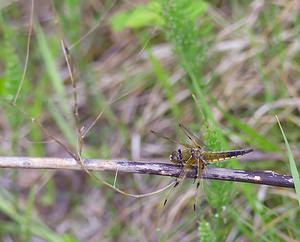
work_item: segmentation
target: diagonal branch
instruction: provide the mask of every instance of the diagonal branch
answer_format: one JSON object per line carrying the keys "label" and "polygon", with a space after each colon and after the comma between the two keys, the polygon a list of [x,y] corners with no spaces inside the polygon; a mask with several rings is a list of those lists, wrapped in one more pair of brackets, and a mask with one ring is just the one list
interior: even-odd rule
{"label": "diagonal branch", "polygon": [[[177,177],[180,173],[181,169],[180,166],[171,164],[152,162],[134,162],[124,159],[116,160],[85,159],[84,164],[87,170],[100,171],[114,171],[131,173],[150,174],[155,175]],[[203,179],[209,179],[229,181],[242,182],[267,185],[291,188],[295,187],[291,176],[278,174],[272,171],[250,171],[208,167],[203,175]],[[76,170],[82,170],[82,168],[73,158],[55,158],[49,157],[45,158],[29,157],[0,157],[0,168],[15,168],[38,169],[53,169]],[[187,175],[188,178],[194,178],[196,174],[196,167],[195,167],[189,171]]]}

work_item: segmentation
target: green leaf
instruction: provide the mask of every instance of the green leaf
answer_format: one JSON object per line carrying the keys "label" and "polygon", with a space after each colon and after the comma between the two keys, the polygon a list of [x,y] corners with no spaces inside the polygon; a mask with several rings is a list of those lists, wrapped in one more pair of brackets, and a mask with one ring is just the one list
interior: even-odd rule
{"label": "green leaf", "polygon": [[279,126],[284,139],[287,151],[291,171],[294,183],[297,196],[297,199],[300,207],[300,183],[299,172],[298,172],[296,164],[291,150],[289,144],[282,127],[280,122],[277,116],[275,116],[277,120]]}
{"label": "green leaf", "polygon": [[129,28],[136,29],[149,26],[161,26],[162,24],[162,20],[159,14],[160,10],[161,10],[161,6],[159,2],[151,2],[147,5],[139,6],[132,10],[124,12],[118,13],[117,14],[112,16],[110,20],[111,24],[112,27],[115,32],[121,31],[125,28]]}
{"label": "green leaf", "polygon": [[[110,21],[113,31],[117,32],[125,29],[126,28],[137,29],[152,26],[156,26],[160,27],[165,24],[164,19],[161,14],[162,6],[162,2],[158,1],[152,1],[146,5],[141,5],[131,10],[122,12],[116,14],[111,17]],[[185,15],[185,19],[193,20],[197,17],[203,15],[206,11],[209,5],[204,1],[192,1],[191,3],[181,6],[184,10]]]}

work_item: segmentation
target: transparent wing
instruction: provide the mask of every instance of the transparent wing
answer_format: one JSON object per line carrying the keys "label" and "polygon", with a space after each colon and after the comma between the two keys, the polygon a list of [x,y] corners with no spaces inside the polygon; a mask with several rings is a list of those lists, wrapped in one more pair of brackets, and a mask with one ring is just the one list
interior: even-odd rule
{"label": "transparent wing", "polygon": [[155,131],[151,130],[151,134],[152,133],[159,137],[167,140],[173,143],[178,144],[184,147],[188,148],[192,148],[194,147],[188,144],[182,143],[181,143],[171,138],[165,136]]}
{"label": "transparent wing", "polygon": [[184,133],[189,139],[193,144],[195,147],[201,149],[203,147],[202,142],[199,138],[200,137],[198,137],[186,128],[183,124],[179,123],[179,127],[181,128]]}

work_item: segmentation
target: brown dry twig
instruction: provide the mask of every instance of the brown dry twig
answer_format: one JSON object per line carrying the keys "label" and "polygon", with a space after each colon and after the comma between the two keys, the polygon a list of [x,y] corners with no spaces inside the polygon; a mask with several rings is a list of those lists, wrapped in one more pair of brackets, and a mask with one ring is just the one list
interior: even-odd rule
{"label": "brown dry twig", "polygon": [[[150,174],[155,175],[177,177],[180,173],[181,167],[176,165],[163,163],[145,162],[133,162],[125,159],[115,160],[87,159],[83,159],[84,166],[87,170],[94,171],[114,171],[131,173]],[[250,171],[207,167],[206,171],[203,175],[203,179],[210,179],[228,181],[242,182],[274,186],[291,188],[295,187],[291,176],[279,174],[272,171]],[[15,168],[38,169],[52,169],[75,170],[82,170],[82,167],[73,158],[55,158],[49,157],[45,158],[29,157],[0,157],[0,168]],[[188,178],[194,178],[196,175],[196,167],[195,167],[189,171],[187,175]]]}

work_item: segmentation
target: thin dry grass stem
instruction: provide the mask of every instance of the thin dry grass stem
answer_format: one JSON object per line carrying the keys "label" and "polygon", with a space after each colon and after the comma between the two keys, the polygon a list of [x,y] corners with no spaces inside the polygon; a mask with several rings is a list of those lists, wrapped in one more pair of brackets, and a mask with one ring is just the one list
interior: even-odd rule
{"label": "thin dry grass stem", "polygon": [[98,181],[112,189],[118,192],[123,195],[136,198],[141,198],[150,196],[161,193],[162,192],[170,187],[174,184],[173,182],[153,192],[141,194],[134,194],[128,193],[116,187],[115,184],[113,185],[105,181],[99,177],[94,175],[94,174],[89,172],[86,168],[85,166],[84,169],[90,175]]}
{"label": "thin dry grass stem", "polygon": [[71,152],[70,148],[65,145],[64,142],[63,142],[54,136],[49,132],[48,131],[37,118],[31,118],[31,121],[37,124],[38,124],[38,125],[44,133],[52,139],[61,146],[62,146],[65,151],[72,157],[75,159],[76,155],[75,154]]}
{"label": "thin dry grass stem", "polygon": [[[111,162],[114,163],[107,166],[107,161],[99,160],[91,166],[90,162],[94,160],[85,160],[89,162],[84,162],[82,158],[70,151],[70,149],[61,141],[49,133],[47,129],[43,126],[39,120],[35,118],[31,118],[32,122],[36,122],[43,132],[64,148],[80,167],[76,166],[66,159],[52,158],[43,158],[5,157],[1,158],[0,167],[21,168],[44,169],[79,169],[83,170],[92,177],[103,184],[124,195],[138,198],[150,196],[161,192],[176,184],[176,182],[173,182],[166,186],[154,192],[142,194],[132,194],[122,191],[111,184],[94,175],[88,170],[112,170],[116,172],[117,168],[122,172],[128,172],[178,177],[181,174],[182,170],[180,166],[169,164],[150,162],[152,163],[130,162]],[[229,181],[243,182],[276,186],[293,188],[294,186],[292,176],[281,175],[271,171],[251,171],[235,170],[219,168],[206,168],[202,178]],[[197,173],[197,168],[191,169],[186,176],[195,178]],[[12,106],[25,115],[27,117],[29,116],[15,105]]]}
{"label": "thin dry grass stem", "polygon": [[[37,124],[45,134],[55,141],[58,144],[73,158],[80,167],[80,169],[84,171],[94,179],[99,182],[116,191],[123,195],[132,197],[137,198],[141,198],[151,196],[162,192],[167,189],[174,184],[173,182],[153,192],[141,194],[131,194],[124,191],[120,189],[109,183],[97,176],[90,172],[79,153],[73,153],[69,147],[67,146],[60,140],[51,134],[41,123],[38,118],[30,118],[32,122]],[[52,159],[58,161],[53,163],[48,164],[50,169],[60,169],[66,165],[66,159],[57,160],[60,158],[54,158]],[[11,166],[13,163],[4,165],[0,160],[0,167],[4,167],[19,168],[24,167],[32,162],[22,162],[15,166]],[[41,164],[36,164],[36,162],[34,166],[30,166],[26,168],[37,168],[39,165],[41,169],[45,165],[47,158],[38,158]],[[19,111],[25,116],[29,119],[29,117],[24,111],[20,109],[15,105],[11,104],[14,107]],[[32,161],[36,160],[33,158],[28,158]],[[14,159],[18,164],[18,158]],[[73,165],[71,169],[77,169]],[[9,161],[9,157],[8,158]]]}
{"label": "thin dry grass stem", "polygon": [[61,44],[63,52],[67,65],[70,77],[72,84],[73,92],[73,106],[74,104],[73,111],[75,119],[75,124],[77,132],[77,148],[78,152],[77,156],[79,157],[80,156],[82,152],[83,142],[82,131],[80,127],[80,122],[79,117],[78,106],[77,87],[77,83],[73,73],[73,65],[71,61],[71,57],[69,51],[69,50],[64,41],[65,40],[61,40]]}
{"label": "thin dry grass stem", "polygon": [[[84,131],[82,133],[82,138],[84,139],[89,132],[95,125],[101,117],[103,114],[106,108],[106,106],[102,108],[102,109],[97,116],[93,121],[88,127],[89,128],[84,129]],[[129,91],[120,96],[115,98],[116,97],[113,97],[109,100],[108,105],[111,105],[117,102],[131,94],[131,93],[136,90],[132,90],[134,91]]]}
{"label": "thin dry grass stem", "polygon": [[100,118],[102,115],[104,111],[104,109],[100,112],[94,121],[84,133],[84,129],[80,127],[80,123],[78,107],[77,86],[77,81],[74,76],[73,71],[74,67],[71,61],[71,56],[68,48],[63,40],[61,40],[61,43],[64,55],[67,65],[70,77],[72,84],[73,92],[73,103],[74,107],[73,108],[74,110],[75,124],[77,132],[77,150],[76,157],[72,157],[78,161],[84,171],[85,170],[89,175],[94,176],[86,169],[85,169],[81,156],[83,148],[84,142],[84,138],[85,136],[89,131],[96,123]]}
{"label": "thin dry grass stem", "polygon": [[[39,124],[43,131],[44,131],[67,151],[71,157],[75,158],[74,159],[86,173],[97,181],[120,193],[124,195],[133,197],[138,198],[150,196],[161,192],[168,188],[171,184],[164,187],[153,192],[144,194],[131,194],[121,190],[115,186],[115,183],[112,185],[94,174],[89,171],[86,167],[83,160],[81,155],[84,142],[84,138],[88,131],[93,127],[103,114],[105,108],[101,111],[93,122],[83,134],[83,129],[80,128],[80,124],[78,108],[77,93],[77,87],[76,80],[73,73],[73,66],[71,61],[71,57],[68,48],[63,40],[61,40],[61,44],[68,69],[70,77],[72,83],[73,93],[74,115],[75,119],[75,123],[78,137],[77,138],[77,150],[76,154],[72,152],[68,147],[55,137],[50,134],[39,122]],[[111,100],[110,103],[111,105]]]}
{"label": "thin dry grass stem", "polygon": [[[34,141],[27,138],[28,133],[19,137],[20,141],[21,139],[25,139],[25,143],[26,142],[30,144],[47,144],[55,142],[54,140],[50,139],[48,140]],[[11,142],[11,138],[7,139],[6,139],[1,136],[1,138],[0,136],[1,141],[10,143]],[[15,104],[10,104],[13,105]]]}
{"label": "thin dry grass stem", "polygon": [[77,93],[76,89],[77,89],[76,83],[77,85],[75,78],[74,79],[73,68],[73,63],[71,62],[71,58],[69,50],[65,43],[65,42],[62,38],[61,43],[61,44],[63,52],[66,62],[70,77],[72,85],[73,91],[74,111],[75,118],[78,124],[79,122],[78,106],[77,97]]}
{"label": "thin dry grass stem", "polygon": [[86,173],[92,177],[96,177],[88,171],[84,165],[81,157],[83,145],[83,140],[82,129],[80,128],[80,124],[78,108],[77,86],[77,85],[75,77],[74,79],[73,70],[73,65],[71,62],[71,58],[69,50],[64,41],[65,40],[61,40],[61,44],[63,52],[67,65],[72,85],[73,93],[72,91],[73,97],[73,111],[75,119],[75,125],[77,133],[77,149],[76,154],[73,154],[66,146],[62,146],[76,161]]}
{"label": "thin dry grass stem", "polygon": [[[68,153],[69,154],[73,157],[74,155],[70,150],[64,143],[54,136],[49,133],[48,131],[42,124],[38,118],[31,117],[25,112],[16,105],[13,103],[9,103],[2,101],[5,104],[9,106],[11,106],[16,109],[21,113],[33,123],[35,123],[41,128],[44,133],[48,136],[55,142],[61,145]],[[27,142],[36,143],[48,143],[51,141],[38,141],[36,142],[30,141]]]}
{"label": "thin dry grass stem", "polygon": [[33,25],[34,6],[34,0],[31,0],[30,20],[30,21],[28,29],[27,43],[26,52],[25,62],[23,71],[21,79],[19,84],[18,89],[13,101],[13,104],[16,105],[17,100],[19,96],[24,83],[25,78],[28,67],[28,63],[30,50],[30,45],[32,33]]}
{"label": "thin dry grass stem", "polygon": [[[31,144],[45,144],[54,143],[55,141],[51,139],[50,140],[38,141],[32,141],[27,139],[26,142],[30,143]],[[11,141],[12,140],[8,141],[11,142]]]}
{"label": "thin dry grass stem", "polygon": [[104,107],[101,112],[97,115],[96,119],[94,119],[94,120],[88,128],[84,130],[82,134],[82,138],[86,138],[85,137],[87,134],[94,126],[100,118],[104,112],[105,108],[106,107]]}
{"label": "thin dry grass stem", "polygon": [[[98,239],[92,241],[99,241],[99,233],[105,234],[113,227],[117,226],[121,224],[126,224],[133,216],[135,219],[131,221],[131,227],[139,227],[140,232],[146,227],[149,234],[147,238],[151,238],[156,228],[161,227],[157,225],[159,224],[154,225],[153,223],[145,223],[145,218],[147,222],[150,219],[160,218],[158,219],[163,220],[167,217],[161,215],[160,211],[153,213],[158,209],[157,204],[161,202],[160,198],[152,196],[147,199],[147,203],[143,203],[137,202],[128,204],[125,208],[118,211],[118,216],[114,219],[109,222],[111,223],[106,226],[106,230],[102,231],[98,230],[98,234],[94,237]],[[161,222],[161,224],[166,224],[163,222]],[[143,239],[142,241],[148,241],[144,239]]]}
{"label": "thin dry grass stem", "polygon": [[[91,170],[104,171],[114,171],[130,173],[150,174],[155,175],[177,177],[182,174],[182,168],[176,165],[163,163],[157,163],[149,161],[147,162],[136,162],[125,160],[111,160],[89,159],[82,160],[84,166],[84,170],[93,171]],[[265,185],[290,188],[294,188],[293,180],[291,176],[279,174],[272,171],[252,171],[207,167],[201,178],[204,179],[209,179],[227,181],[242,182]],[[74,158],[78,158],[74,154],[70,153],[73,158],[54,158],[48,157],[49,158],[20,157],[0,157],[0,167],[5,168],[17,168],[40,169],[77,170],[82,170],[81,164]],[[192,167],[187,171],[186,178],[195,178],[197,173],[197,167]],[[106,182],[99,178],[95,177],[115,190],[120,191],[120,189],[115,189],[113,185]],[[167,187],[158,190],[161,191],[175,184],[175,182],[171,182]],[[136,195],[133,197],[141,197],[145,195]],[[63,144],[62,144],[64,148],[69,149]],[[122,191],[122,195],[127,193]],[[158,192],[154,192],[149,194],[154,194]],[[56,137],[57,142],[59,141]]]}
{"label": "thin dry grass stem", "polygon": [[148,44],[149,44],[151,39],[152,39],[153,35],[158,28],[156,27],[154,27],[151,31],[149,35],[149,37],[144,43],[141,49],[137,54],[137,56],[143,55],[142,54],[145,50],[146,49]]}
{"label": "thin dry grass stem", "polygon": [[186,208],[188,203],[189,204],[194,195],[194,191],[192,190],[188,190],[188,191],[184,193],[184,195],[180,194],[182,195],[175,197],[173,202],[172,207],[168,215],[168,221],[170,221],[171,223],[169,224],[172,228],[172,222],[171,221],[175,221],[177,216],[181,213],[182,210],[185,206]]}
{"label": "thin dry grass stem", "polygon": [[283,197],[292,199],[297,200],[297,196],[294,191],[290,190],[282,189],[273,188],[269,189],[268,193],[271,194],[277,195]]}
{"label": "thin dry grass stem", "polygon": [[37,194],[42,191],[42,190],[46,185],[53,177],[54,176],[54,172],[46,172],[48,173],[44,173],[39,179],[38,186],[36,188],[36,192]]}
{"label": "thin dry grass stem", "polygon": [[298,107],[300,104],[300,98],[291,98],[287,99],[282,99],[274,101],[275,102],[265,104],[259,107],[255,113],[254,112],[253,118],[248,122],[253,125],[254,124],[259,120],[267,113],[274,109],[286,107]]}
{"label": "thin dry grass stem", "polygon": [[113,6],[115,5],[116,1],[117,0],[113,0],[115,1],[112,1],[111,5],[101,17],[98,21],[96,25],[93,27],[85,34],[81,37],[74,43],[70,46],[70,50],[76,46],[80,43],[93,32],[99,27],[102,21],[107,15]]}
{"label": "thin dry grass stem", "polygon": [[268,223],[267,223],[263,226],[262,226],[256,230],[256,234],[257,232],[258,236],[261,236],[266,233],[266,231],[270,230],[271,228],[275,228],[277,224],[282,222],[286,218],[290,216],[292,212],[293,213],[295,212],[291,209],[288,209],[288,210],[282,213],[278,216],[276,217]]}
{"label": "thin dry grass stem", "polygon": [[[162,188],[157,190],[153,192],[142,194],[131,194],[124,191],[120,189],[109,183],[97,176],[90,172],[87,168],[80,154],[76,154],[72,153],[70,149],[64,143],[54,136],[50,134],[47,130],[38,120],[39,119],[32,119],[32,121],[37,123],[44,133],[47,135],[64,148],[67,153],[75,160],[80,167],[80,168],[97,181],[122,194],[128,196],[136,198],[140,198],[154,195],[159,193],[167,189],[175,183],[171,183]],[[63,165],[64,161],[62,159],[59,163]],[[42,161],[43,159],[42,157],[40,162],[44,163],[46,163]],[[56,163],[57,169],[60,165]],[[1,163],[0,166],[1,168]]]}
{"label": "thin dry grass stem", "polygon": [[116,187],[117,178],[118,174],[118,170],[117,168],[114,179],[114,183],[113,186]]}
{"label": "thin dry grass stem", "polygon": [[287,234],[277,230],[276,233],[278,237],[282,239],[282,241],[291,242],[296,242],[299,240],[293,239]]}

